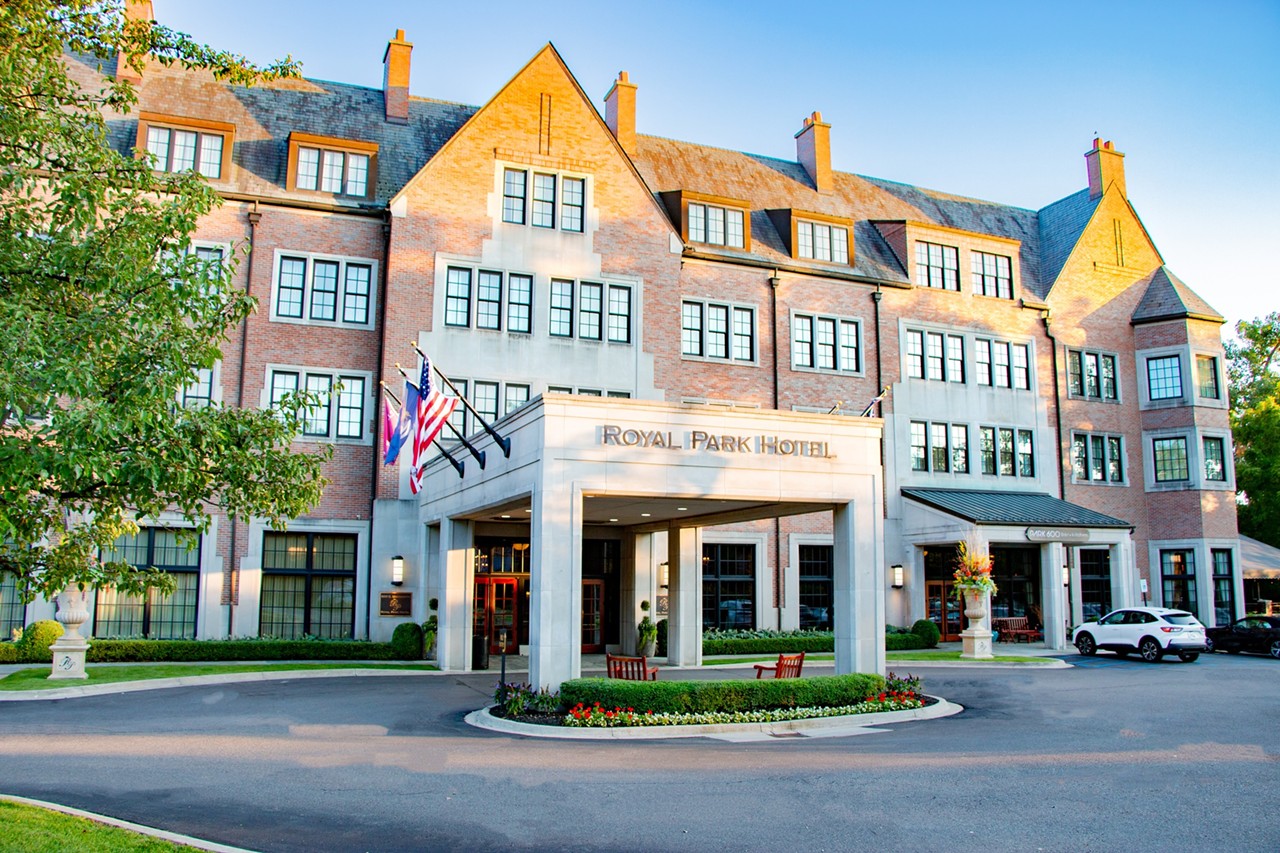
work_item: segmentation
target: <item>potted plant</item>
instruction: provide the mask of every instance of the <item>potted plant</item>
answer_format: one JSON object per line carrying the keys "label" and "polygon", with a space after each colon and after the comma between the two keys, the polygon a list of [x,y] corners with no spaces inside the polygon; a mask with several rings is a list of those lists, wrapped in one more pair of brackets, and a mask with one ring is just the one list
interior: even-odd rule
{"label": "potted plant", "polygon": [[961,658],[990,659],[991,633],[987,626],[985,602],[987,596],[997,591],[997,587],[991,576],[992,560],[990,554],[979,550],[972,544],[961,541],[958,545],[953,577],[955,593],[964,603],[964,612],[969,621],[968,629],[961,632],[962,646]]}
{"label": "potted plant", "polygon": [[657,627],[649,617],[650,604],[649,600],[643,600],[639,606],[644,614],[637,628],[637,654],[646,657],[652,657],[655,653],[657,637]]}

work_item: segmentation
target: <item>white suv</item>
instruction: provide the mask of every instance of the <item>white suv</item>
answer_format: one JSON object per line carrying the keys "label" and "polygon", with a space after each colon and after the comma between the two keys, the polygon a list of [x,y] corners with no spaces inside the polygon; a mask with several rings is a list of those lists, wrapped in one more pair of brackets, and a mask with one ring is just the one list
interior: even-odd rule
{"label": "white suv", "polygon": [[1132,607],[1114,611],[1095,621],[1086,622],[1073,630],[1072,641],[1081,655],[1090,656],[1101,650],[1115,651],[1122,658],[1135,651],[1147,662],[1157,662],[1167,653],[1175,653],[1184,662],[1193,662],[1206,649],[1204,627],[1190,612],[1152,607]]}

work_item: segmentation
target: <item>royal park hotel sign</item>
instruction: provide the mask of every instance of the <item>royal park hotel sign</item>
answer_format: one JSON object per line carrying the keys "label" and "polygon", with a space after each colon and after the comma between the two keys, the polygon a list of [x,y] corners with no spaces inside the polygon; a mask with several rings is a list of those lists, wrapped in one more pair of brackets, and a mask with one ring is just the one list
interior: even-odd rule
{"label": "royal park hotel sign", "polygon": [[799,440],[772,434],[718,434],[701,430],[673,431],[637,429],[605,424],[601,426],[600,443],[606,445],[678,451],[764,455],[831,459],[836,457],[830,450],[830,443],[826,441]]}

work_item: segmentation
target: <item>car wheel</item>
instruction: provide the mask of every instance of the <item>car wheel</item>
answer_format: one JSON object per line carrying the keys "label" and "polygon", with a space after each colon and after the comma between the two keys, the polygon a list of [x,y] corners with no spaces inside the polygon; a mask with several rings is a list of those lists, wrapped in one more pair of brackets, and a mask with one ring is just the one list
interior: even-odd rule
{"label": "car wheel", "polygon": [[1214,642],[1212,638],[1206,636],[1205,643],[1205,649],[1207,653],[1214,653],[1216,650]]}
{"label": "car wheel", "polygon": [[1163,656],[1163,650],[1155,639],[1148,637],[1140,641],[1139,650],[1140,654],[1143,660],[1147,662],[1159,662]]}
{"label": "car wheel", "polygon": [[1087,633],[1083,633],[1078,636],[1075,642],[1076,647],[1079,653],[1084,656],[1092,656],[1096,654],[1097,649],[1096,644],[1091,635]]}
{"label": "car wheel", "polygon": [[1199,653],[1193,652],[1182,652],[1178,654],[1180,661],[1187,663],[1193,662],[1197,660],[1199,656]]}
{"label": "car wheel", "polygon": [[1276,659],[1280,659],[1280,640],[1275,640],[1271,643],[1269,651],[1271,656]]}

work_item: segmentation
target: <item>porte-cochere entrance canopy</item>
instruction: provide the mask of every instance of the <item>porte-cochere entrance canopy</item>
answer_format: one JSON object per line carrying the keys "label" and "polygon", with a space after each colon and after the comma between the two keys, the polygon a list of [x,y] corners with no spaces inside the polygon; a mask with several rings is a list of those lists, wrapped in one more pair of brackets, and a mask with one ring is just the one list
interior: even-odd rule
{"label": "porte-cochere entrance canopy", "polygon": [[673,665],[697,665],[701,659],[701,527],[825,511],[831,512],[834,541],[833,604],[837,672],[884,672],[884,618],[881,420],[833,415],[713,409],[707,406],[547,394],[504,418],[497,427],[512,440],[509,459],[489,441],[485,470],[470,462],[463,478],[442,458],[429,464],[418,517],[424,526],[429,593],[440,600],[437,660],[447,670],[469,669],[475,611],[476,528],[489,524],[528,525],[528,639],[531,683],[551,687],[581,674],[584,530],[621,539],[619,586],[623,645],[640,617],[640,600],[649,596],[657,566],[664,562],[669,599],[668,660]]}

